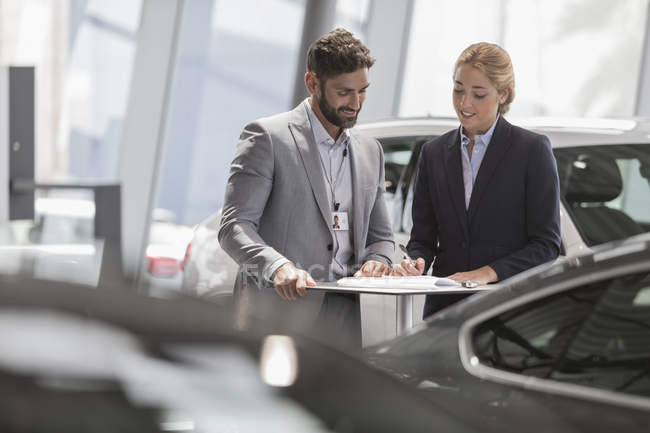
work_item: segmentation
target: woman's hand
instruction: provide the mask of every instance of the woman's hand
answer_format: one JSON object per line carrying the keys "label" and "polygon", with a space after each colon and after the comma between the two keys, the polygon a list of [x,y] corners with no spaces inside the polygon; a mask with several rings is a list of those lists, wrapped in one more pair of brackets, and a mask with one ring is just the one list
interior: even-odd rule
{"label": "woman's hand", "polygon": [[454,274],[446,277],[460,283],[467,281],[476,281],[479,285],[483,285],[494,282],[498,282],[498,276],[494,270],[489,266],[485,266],[471,271],[465,272],[458,272]]}
{"label": "woman's hand", "polygon": [[418,276],[424,273],[425,262],[423,258],[417,258],[415,261],[404,259],[401,263],[396,265],[391,274],[391,276]]}

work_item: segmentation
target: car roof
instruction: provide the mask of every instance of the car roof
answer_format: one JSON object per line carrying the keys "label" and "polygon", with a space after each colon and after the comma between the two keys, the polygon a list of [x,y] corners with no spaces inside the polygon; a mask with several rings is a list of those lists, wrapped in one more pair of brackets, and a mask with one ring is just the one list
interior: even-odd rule
{"label": "car roof", "polygon": [[[568,147],[586,145],[597,145],[650,143],[650,119],[635,118],[617,119],[595,118],[519,117],[508,117],[508,121],[513,124],[531,130],[549,137],[553,147]],[[402,118],[376,121],[359,124],[356,129],[363,133],[377,138],[429,136],[436,136],[458,127],[458,119],[450,117],[434,117],[430,118]]]}

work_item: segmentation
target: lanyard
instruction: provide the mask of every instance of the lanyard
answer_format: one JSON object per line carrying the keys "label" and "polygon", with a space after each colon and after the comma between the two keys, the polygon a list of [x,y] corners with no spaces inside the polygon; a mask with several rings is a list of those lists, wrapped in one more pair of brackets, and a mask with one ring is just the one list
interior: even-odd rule
{"label": "lanyard", "polygon": [[323,160],[321,152],[319,150],[319,159],[325,174],[326,179],[330,188],[333,204],[333,208],[335,212],[339,210],[340,203],[336,201],[335,195],[335,191],[336,187],[341,179],[341,175],[344,169],[347,162],[348,146],[349,140],[346,139],[343,152],[343,157],[341,162],[336,173],[336,178],[332,177],[332,159],[330,155],[329,162],[330,168],[329,173]]}

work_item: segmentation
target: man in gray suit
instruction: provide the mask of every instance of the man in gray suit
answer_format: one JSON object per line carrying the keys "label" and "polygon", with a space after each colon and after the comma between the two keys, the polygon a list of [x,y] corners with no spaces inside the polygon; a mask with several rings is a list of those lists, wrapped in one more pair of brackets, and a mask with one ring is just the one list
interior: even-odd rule
{"label": "man in gray suit", "polygon": [[308,291],[307,287],[315,284],[315,280],[330,281],[346,276],[379,276],[388,274],[394,249],[391,227],[384,199],[384,164],[382,148],[376,140],[364,137],[349,129],[355,124],[369,85],[368,72],[374,61],[366,47],[346,30],[335,29],[311,44],[307,57],[306,87],[311,95],[292,111],[257,120],[246,126],[240,137],[228,180],[218,240],[223,248],[241,267],[235,286],[235,296],[257,304],[258,314],[273,292],[292,303],[289,316],[315,327],[320,335],[334,336],[345,344],[361,347],[359,296]]}

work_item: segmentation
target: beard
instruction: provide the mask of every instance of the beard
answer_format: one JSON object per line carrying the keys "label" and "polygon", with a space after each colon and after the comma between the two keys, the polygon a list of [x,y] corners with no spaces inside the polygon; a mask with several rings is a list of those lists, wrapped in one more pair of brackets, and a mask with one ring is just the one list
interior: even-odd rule
{"label": "beard", "polygon": [[332,124],[341,128],[352,128],[356,123],[361,106],[353,118],[345,118],[342,113],[344,109],[351,110],[351,108],[343,106],[338,108],[336,108],[329,104],[326,98],[324,86],[321,84],[321,96],[318,100],[318,105],[321,112],[326,119]]}

